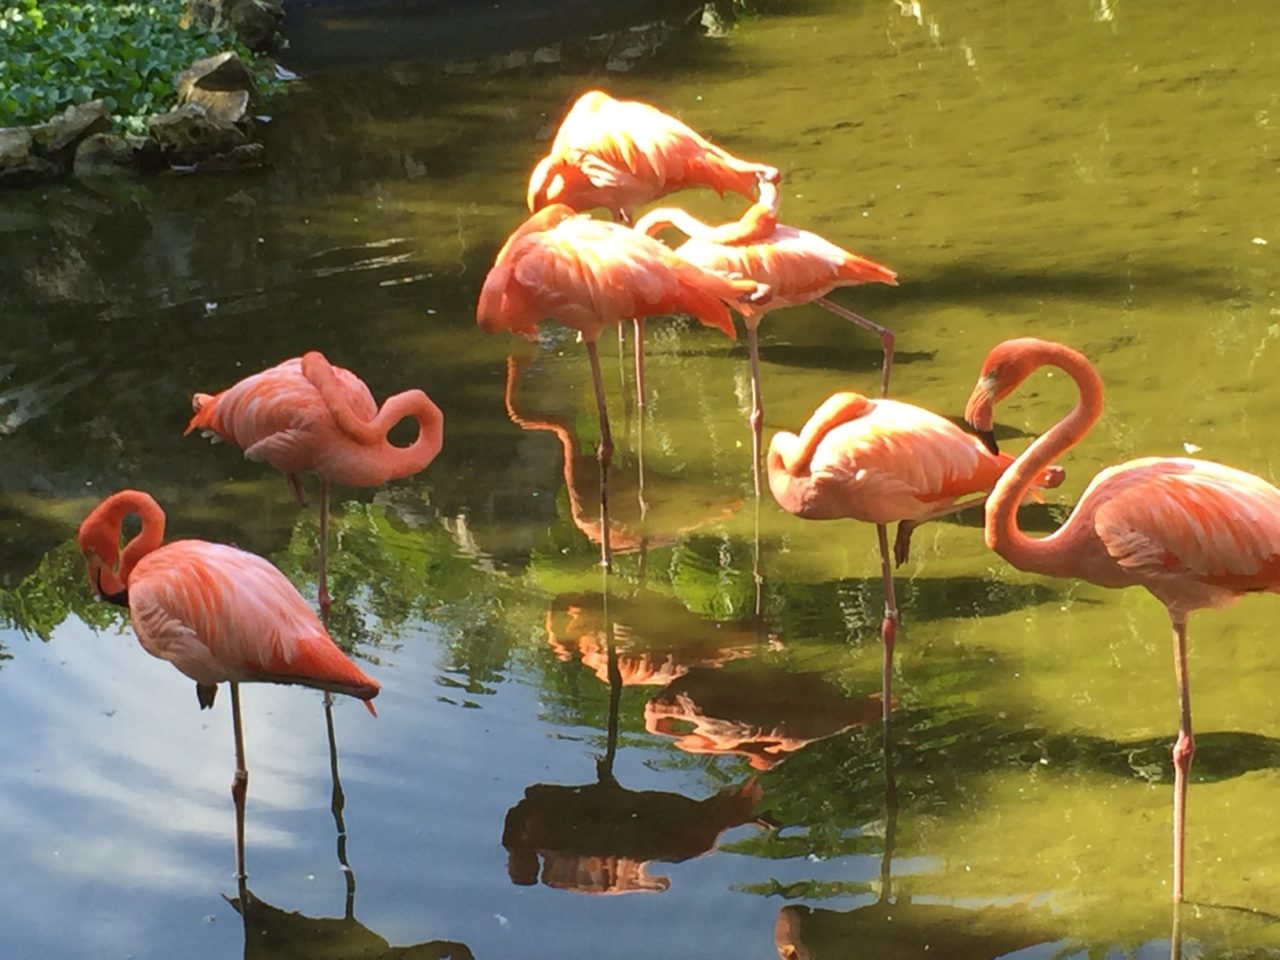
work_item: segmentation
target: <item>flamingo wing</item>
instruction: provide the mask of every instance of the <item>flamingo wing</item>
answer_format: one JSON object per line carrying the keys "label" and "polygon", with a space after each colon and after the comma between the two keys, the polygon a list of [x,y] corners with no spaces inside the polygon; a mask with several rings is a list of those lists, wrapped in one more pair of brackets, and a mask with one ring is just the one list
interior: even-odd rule
{"label": "flamingo wing", "polygon": [[338,649],[304,599],[278,569],[262,558],[232,547],[200,541],[176,541],[142,558],[129,580],[128,593],[132,620],[142,646],[151,654],[167,661],[200,684],[209,685],[225,680],[297,683],[370,699],[379,688]]}
{"label": "flamingo wing", "polygon": [[1094,528],[1109,555],[1122,567],[1150,581],[1187,577],[1210,585],[1236,590],[1280,589],[1280,490],[1252,474],[1214,463],[1182,458],[1151,458],[1134,461],[1102,472],[1086,492],[1082,504],[1092,495],[1106,496],[1094,512]]}

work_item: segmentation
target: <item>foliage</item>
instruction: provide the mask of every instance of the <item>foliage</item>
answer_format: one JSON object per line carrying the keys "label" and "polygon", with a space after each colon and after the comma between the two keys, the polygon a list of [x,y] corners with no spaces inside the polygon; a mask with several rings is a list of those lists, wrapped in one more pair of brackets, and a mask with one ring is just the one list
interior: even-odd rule
{"label": "foliage", "polygon": [[248,64],[251,55],[231,37],[179,25],[183,0],[144,0],[140,2],[77,2],[69,0],[0,0],[0,127],[44,122],[70,105],[104,97],[117,120],[131,132],[145,132],[147,115],[169,109],[176,103],[175,75],[198,59],[232,47]]}
{"label": "foliage", "polygon": [[37,568],[12,589],[0,591],[0,625],[12,626],[27,636],[49,642],[55,629],[72,614],[98,630],[124,621],[126,615],[123,608],[99,601],[92,591],[85,575],[84,562],[75,541],[66,541],[50,551],[41,561]]}

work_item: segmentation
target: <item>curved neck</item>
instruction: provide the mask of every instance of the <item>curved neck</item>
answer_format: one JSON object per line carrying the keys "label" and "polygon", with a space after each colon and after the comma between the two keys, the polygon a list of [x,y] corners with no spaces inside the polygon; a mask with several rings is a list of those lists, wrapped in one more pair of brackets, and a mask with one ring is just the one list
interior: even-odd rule
{"label": "curved neck", "polygon": [[[443,413],[422,390],[410,390],[389,397],[372,419],[364,420],[352,407],[349,397],[339,385],[332,365],[319,352],[310,352],[303,357],[303,373],[321,395],[341,430],[354,441],[363,445],[380,447],[381,459],[394,477],[408,476],[421,470],[435,458],[443,445]],[[387,433],[405,417],[412,417],[418,423],[418,437],[409,447],[396,447],[387,440]]]}
{"label": "curved neck", "polygon": [[125,490],[112,495],[97,508],[85,525],[95,527],[105,532],[106,540],[99,549],[103,560],[109,565],[114,564],[124,521],[131,514],[139,515],[142,529],[125,546],[119,554],[118,576],[126,587],[132,571],[143,557],[162,545],[165,532],[165,514],[158,504],[149,494],[134,490]]}
{"label": "curved neck", "polygon": [[[841,392],[830,397],[816,410],[793,441],[782,446],[778,450],[782,464],[790,474],[808,473],[810,464],[819,445],[831,430],[845,423],[864,415],[872,403],[859,393]],[[775,439],[780,439],[787,435],[781,434]]]}
{"label": "curved neck", "polygon": [[[1071,376],[1079,389],[1079,399],[1068,415],[1030,445],[996,483],[986,506],[985,537],[988,546],[1020,570],[1051,573],[1057,569],[1062,540],[1055,534],[1042,540],[1030,538],[1017,527],[1017,509],[1024,496],[1033,488],[1047,467],[1064,452],[1079,442],[1103,412],[1103,384],[1095,369],[1083,355],[1060,344],[1037,341],[1022,358],[1027,367],[1019,382],[1041,366],[1056,366]],[[1070,519],[1057,533],[1066,529]]]}
{"label": "curved neck", "polygon": [[576,475],[576,465],[579,458],[580,450],[576,437],[564,424],[552,421],[526,418],[517,411],[517,386],[521,370],[520,361],[514,356],[508,355],[507,362],[504,401],[509,420],[523,430],[552,432],[560,442],[563,452],[563,475],[568,496],[570,511],[575,523],[580,529],[591,522],[586,519]]}
{"label": "curved neck", "polygon": [[635,224],[635,230],[653,237],[667,229],[675,229],[695,240],[727,246],[738,246],[763,241],[775,231],[778,223],[776,207],[763,200],[751,206],[739,220],[717,226],[712,226],[696,218],[681,208],[671,207],[658,208],[648,213]]}

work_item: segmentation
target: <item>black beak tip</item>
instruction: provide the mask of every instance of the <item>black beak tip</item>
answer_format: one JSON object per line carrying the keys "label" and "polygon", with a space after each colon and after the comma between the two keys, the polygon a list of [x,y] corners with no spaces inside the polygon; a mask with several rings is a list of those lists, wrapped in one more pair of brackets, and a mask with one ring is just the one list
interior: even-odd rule
{"label": "black beak tip", "polygon": [[975,430],[976,434],[986,447],[994,456],[1000,453],[993,430]]}

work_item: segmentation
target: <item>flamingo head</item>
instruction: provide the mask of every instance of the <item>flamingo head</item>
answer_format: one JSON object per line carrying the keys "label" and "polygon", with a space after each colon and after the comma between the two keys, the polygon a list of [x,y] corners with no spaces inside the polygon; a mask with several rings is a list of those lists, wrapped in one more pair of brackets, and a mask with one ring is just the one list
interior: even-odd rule
{"label": "flamingo head", "polygon": [[87,565],[88,578],[97,594],[103,599],[121,606],[128,606],[126,586],[120,574],[119,530],[108,523],[100,505],[81,525],[78,535],[78,543]]}
{"label": "flamingo head", "polygon": [[966,405],[965,418],[993,453],[998,452],[992,431],[995,406],[1015,390],[1037,368],[1038,362],[1029,349],[1041,342],[1030,338],[1018,338],[1004,341],[991,350],[984,362],[979,378]]}
{"label": "flamingo head", "polygon": [[532,171],[527,191],[527,202],[529,210],[535,213],[552,204],[561,203],[571,203],[573,194],[589,183],[581,170],[558,155],[553,153],[541,159]]}

